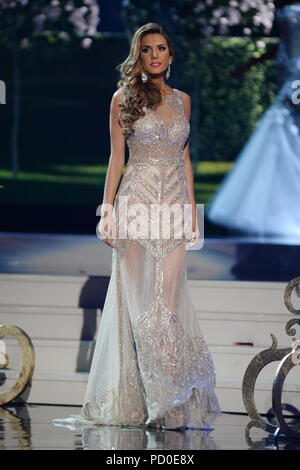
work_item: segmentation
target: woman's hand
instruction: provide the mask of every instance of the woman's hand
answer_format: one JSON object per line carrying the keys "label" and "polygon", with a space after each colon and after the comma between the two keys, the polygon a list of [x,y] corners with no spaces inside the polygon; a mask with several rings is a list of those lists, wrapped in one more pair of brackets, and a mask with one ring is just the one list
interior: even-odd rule
{"label": "woman's hand", "polygon": [[200,238],[200,233],[199,228],[197,223],[195,228],[191,233],[191,237],[190,235],[191,240],[189,241],[188,246],[189,248],[197,244],[198,242],[199,236]]}
{"label": "woman's hand", "polygon": [[106,211],[106,214],[102,216],[99,222],[99,229],[98,233],[100,234],[102,240],[107,244],[113,248],[117,248],[115,244],[112,243],[110,239],[110,235],[112,236],[112,240],[116,241],[116,229],[116,225],[115,221],[111,212],[107,213]]}

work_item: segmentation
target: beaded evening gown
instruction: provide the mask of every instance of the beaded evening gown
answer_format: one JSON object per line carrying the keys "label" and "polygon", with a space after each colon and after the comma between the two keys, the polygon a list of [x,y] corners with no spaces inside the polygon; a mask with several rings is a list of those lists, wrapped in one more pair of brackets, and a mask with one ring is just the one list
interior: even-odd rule
{"label": "beaded evening gown", "polygon": [[[259,236],[300,237],[300,212],[298,206],[300,198],[300,104],[292,101],[293,96],[299,100],[300,74],[300,6],[294,5],[287,5],[280,9],[276,10],[276,20],[280,33],[280,39],[277,57],[279,91],[274,102],[269,108],[257,124],[254,132],[236,159],[233,169],[227,174],[216,192],[205,208],[207,219],[214,223],[232,229]],[[297,79],[296,88],[292,86]]]}
{"label": "beaded evening gown", "polygon": [[[171,224],[171,236],[166,236],[163,231],[167,224],[162,223],[155,226],[157,237],[144,231],[150,219],[150,209],[156,205],[176,205],[181,209],[189,202],[183,157],[184,146],[189,134],[189,123],[185,115],[181,92],[174,89],[156,111],[144,108],[145,115],[134,122],[134,133],[125,138],[130,152],[127,167],[115,198],[114,209],[115,220],[120,220],[122,215],[127,225],[126,237],[119,236],[116,242],[117,248],[112,248],[112,271],[101,320],[84,401],[80,417],[72,416],[75,421],[102,425],[145,426],[160,425],[168,427],[180,426],[206,428],[220,411],[214,391],[215,383],[215,370],[211,356],[198,324],[187,287],[186,252],[188,238],[182,230],[182,236],[178,236],[174,217]],[[133,227],[132,207],[139,207],[139,237]],[[168,219],[164,216],[161,221]]]}

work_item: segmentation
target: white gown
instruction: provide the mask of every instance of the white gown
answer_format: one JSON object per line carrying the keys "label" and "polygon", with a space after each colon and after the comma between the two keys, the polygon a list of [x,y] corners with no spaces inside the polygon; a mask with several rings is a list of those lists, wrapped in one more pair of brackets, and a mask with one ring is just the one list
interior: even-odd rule
{"label": "white gown", "polygon": [[[186,254],[188,237],[164,237],[161,226],[158,238],[144,237],[136,239],[128,232],[127,237],[117,239],[117,248],[112,249],[112,271],[101,320],[85,396],[80,416],[73,416],[65,420],[55,420],[53,424],[82,424],[140,426],[158,426],[175,427],[179,424],[195,428],[208,428],[213,419],[221,412],[214,392],[215,382],[215,368],[209,351],[200,329],[187,287]],[[174,89],[156,111],[144,108],[145,114],[134,123],[135,132],[126,138],[130,153],[126,170],[115,198],[114,213],[116,220],[125,213],[121,197],[127,197],[127,204],[141,204],[148,210],[140,225],[145,227],[148,219],[150,206],[154,204],[178,204],[181,209],[188,201],[187,185],[184,167],[183,152],[190,128],[185,114],[181,91]],[[129,209],[125,219],[129,227],[132,220]]]}
{"label": "white gown", "polygon": [[[278,22],[281,34],[277,59],[280,88],[275,100],[257,124],[254,132],[238,156],[232,169],[226,176],[216,192],[205,207],[205,213],[208,220],[216,224],[232,229],[259,236],[299,237],[300,231],[300,104],[292,104],[292,95],[300,89],[300,6],[286,5],[280,10],[276,10],[276,18]],[[291,87],[295,80],[298,80],[297,89]],[[300,91],[295,98],[300,98]]]}

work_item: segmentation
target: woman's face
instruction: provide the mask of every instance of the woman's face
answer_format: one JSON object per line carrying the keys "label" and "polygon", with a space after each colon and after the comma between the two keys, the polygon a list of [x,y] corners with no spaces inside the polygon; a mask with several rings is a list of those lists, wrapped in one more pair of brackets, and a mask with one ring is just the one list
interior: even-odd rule
{"label": "woman's face", "polygon": [[157,33],[150,33],[142,37],[140,45],[140,55],[142,62],[143,67],[145,71],[151,74],[156,75],[164,73],[168,66],[173,60],[170,54],[167,42],[164,36]]}

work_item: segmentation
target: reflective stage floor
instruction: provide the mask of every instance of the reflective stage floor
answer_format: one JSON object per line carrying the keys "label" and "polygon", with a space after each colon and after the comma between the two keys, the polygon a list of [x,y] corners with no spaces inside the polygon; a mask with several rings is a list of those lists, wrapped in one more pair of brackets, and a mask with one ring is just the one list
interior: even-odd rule
{"label": "reflective stage floor", "polygon": [[245,429],[250,420],[246,414],[234,414],[224,413],[216,419],[212,431],[207,431],[188,429],[184,431],[169,431],[147,430],[140,428],[121,428],[116,426],[70,427],[53,425],[52,420],[56,418],[66,418],[73,414],[79,414],[80,407],[48,405],[27,405],[18,404],[0,407],[0,450],[154,450],[246,450],[254,449],[277,450],[300,450],[300,442],[295,442],[282,437],[276,445],[273,436],[255,427],[250,432],[250,439],[245,437]]}

